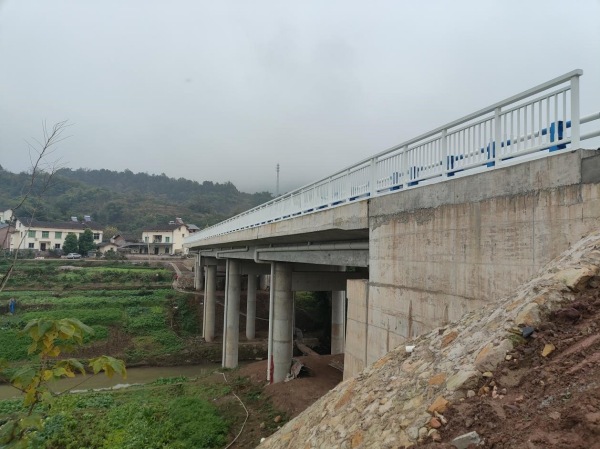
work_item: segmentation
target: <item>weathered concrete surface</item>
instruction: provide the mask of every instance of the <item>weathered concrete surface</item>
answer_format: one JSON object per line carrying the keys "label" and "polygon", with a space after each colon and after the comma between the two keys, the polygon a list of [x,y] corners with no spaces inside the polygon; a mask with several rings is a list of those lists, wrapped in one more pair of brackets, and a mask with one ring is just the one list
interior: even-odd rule
{"label": "weathered concrete surface", "polygon": [[[579,150],[433,185],[375,198],[370,201],[369,281],[368,300],[360,299],[362,304],[368,304],[367,319],[367,354],[361,362],[352,359],[350,366],[357,368],[370,364],[406,340],[457,319],[491,301],[507,294],[517,285],[531,278],[542,266],[584,235],[597,228],[600,215],[599,157],[596,152]],[[348,332],[363,328],[364,323],[357,320],[348,323]],[[361,353],[348,342],[347,351],[352,354]],[[582,171],[585,166],[586,182],[582,183]],[[350,371],[344,375],[349,377],[358,371]],[[351,309],[353,299],[349,296]]]}
{"label": "weathered concrete surface", "polygon": [[[463,399],[484,375],[483,370],[494,370],[498,361],[504,359],[520,318],[529,315],[534,304],[538,311],[538,317],[546,316],[575,298],[574,288],[583,289],[588,284],[600,285],[600,232],[595,232],[577,243],[570,249],[543,268],[539,276],[520,286],[513,285],[514,293],[467,314],[459,321],[434,330],[410,342],[416,349],[409,355],[402,346],[392,351],[354,377],[347,379],[257,447],[264,449],[293,449],[334,448],[350,449],[411,447],[419,442],[430,442],[432,437],[432,414],[439,418],[448,404]],[[352,299],[365,296],[366,283],[355,280],[348,283],[349,316],[364,324],[363,308],[353,309]],[[353,332],[348,329],[347,345],[354,339]],[[532,314],[532,325],[540,324]]]}
{"label": "weathered concrete surface", "polygon": [[234,368],[238,366],[239,336],[240,299],[241,289],[240,260],[227,260],[225,300],[223,347],[223,355],[222,366],[225,368]]}
{"label": "weathered concrete surface", "polygon": [[232,244],[236,246],[247,244],[274,244],[283,243],[288,244],[296,242],[320,242],[325,241],[329,242],[345,240],[362,240],[367,238],[368,220],[368,204],[365,200],[337,207],[316,212],[290,219],[267,224],[250,229],[235,232],[204,240],[191,246],[192,249],[222,247]]}
{"label": "weathered concrete surface", "polygon": [[346,337],[344,363],[344,379],[351,377],[365,368],[365,364],[367,353],[367,340],[368,288],[368,279],[347,280],[347,308]]}

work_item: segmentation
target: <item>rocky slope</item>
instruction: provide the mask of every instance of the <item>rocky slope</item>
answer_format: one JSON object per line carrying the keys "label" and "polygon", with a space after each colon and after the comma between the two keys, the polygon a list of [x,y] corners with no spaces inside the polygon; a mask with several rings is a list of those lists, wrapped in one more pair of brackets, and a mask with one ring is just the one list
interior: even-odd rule
{"label": "rocky slope", "polygon": [[600,232],[586,237],[545,267],[539,276],[517,289],[517,293],[467,315],[461,321],[433,331],[408,344],[416,346],[411,354],[402,346],[389,353],[357,376],[342,383],[261,444],[258,448],[378,448],[431,447],[464,449],[468,447],[511,448],[600,448],[600,294]]}

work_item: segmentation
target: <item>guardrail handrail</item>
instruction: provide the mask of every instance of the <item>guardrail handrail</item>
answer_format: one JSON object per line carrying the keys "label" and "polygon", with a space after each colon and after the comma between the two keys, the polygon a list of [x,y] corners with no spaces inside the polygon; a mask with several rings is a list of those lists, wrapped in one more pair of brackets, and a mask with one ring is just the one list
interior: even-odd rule
{"label": "guardrail handrail", "polygon": [[[402,189],[418,187],[424,183],[440,182],[461,174],[475,173],[482,170],[498,168],[508,159],[517,159],[535,152],[551,153],[569,146],[578,148],[580,141],[600,135],[600,129],[581,135],[579,125],[600,119],[600,112],[580,119],[579,110],[579,78],[584,71],[577,69],[458,119],[373,155],[315,182],[305,185],[187,237],[184,245],[189,247],[200,240],[310,213]],[[567,83],[564,87],[550,91],[557,86]]]}

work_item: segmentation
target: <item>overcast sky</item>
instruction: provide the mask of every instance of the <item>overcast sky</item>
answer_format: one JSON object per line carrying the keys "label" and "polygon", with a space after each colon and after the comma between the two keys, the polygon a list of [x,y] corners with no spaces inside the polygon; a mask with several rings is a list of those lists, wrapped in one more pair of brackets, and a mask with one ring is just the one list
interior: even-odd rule
{"label": "overcast sky", "polygon": [[281,192],[296,188],[422,133],[577,68],[581,68],[582,115],[600,111],[600,0],[396,1],[328,1],[72,0],[0,0],[0,165],[14,172],[29,168],[26,140],[41,138],[42,124],[70,120],[69,137],[54,154],[68,167],[146,172],[201,181],[232,182],[242,191],[276,190],[276,163],[281,163]]}

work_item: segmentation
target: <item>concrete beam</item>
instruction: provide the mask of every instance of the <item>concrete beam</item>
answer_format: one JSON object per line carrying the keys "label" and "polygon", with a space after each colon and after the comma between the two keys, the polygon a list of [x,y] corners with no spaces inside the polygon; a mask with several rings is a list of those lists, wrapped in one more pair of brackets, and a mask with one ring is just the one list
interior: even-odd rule
{"label": "concrete beam", "polygon": [[[259,260],[263,262],[287,262],[299,264],[324,265],[337,265],[363,267],[367,267],[369,259],[368,242],[364,241],[342,242],[329,243],[324,245],[308,242],[300,244],[277,246],[247,246],[235,248],[215,248],[211,250],[204,250],[200,253],[205,257],[224,259],[232,258],[249,261]],[[254,264],[247,264],[244,269],[253,270],[261,270],[260,268],[250,268]],[[259,274],[267,274],[267,268],[263,268]]]}
{"label": "concrete beam", "polygon": [[231,242],[237,245],[242,244],[280,244],[311,241],[315,242],[368,239],[368,201],[359,201],[345,205],[307,214],[292,219],[279,221],[207,239],[189,244],[189,248],[209,248],[216,245],[222,246]]}
{"label": "concrete beam", "polygon": [[369,263],[369,250],[343,250],[315,251],[309,250],[307,251],[293,251],[271,252],[260,252],[260,260],[262,261],[317,264],[326,265],[341,265],[350,266],[367,267]]}

